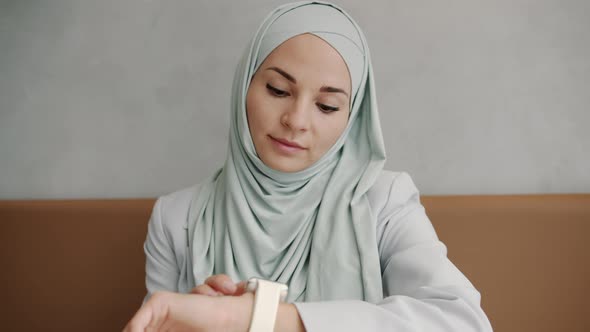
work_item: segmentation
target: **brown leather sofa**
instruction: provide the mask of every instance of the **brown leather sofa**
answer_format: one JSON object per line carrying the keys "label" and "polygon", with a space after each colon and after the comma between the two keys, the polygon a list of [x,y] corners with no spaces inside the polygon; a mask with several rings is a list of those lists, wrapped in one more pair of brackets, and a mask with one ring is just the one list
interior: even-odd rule
{"label": "brown leather sofa", "polygon": [[[155,199],[132,200],[86,200],[0,201],[0,281],[3,288],[0,331],[119,331],[140,305],[144,294],[144,258],[142,246],[146,233],[146,226]],[[590,236],[590,194],[578,195],[468,196],[423,197],[422,201],[442,241],[447,245],[450,258],[469,278],[482,293],[482,304],[496,331],[590,331],[590,305],[585,301],[590,295],[590,248],[587,241]]]}

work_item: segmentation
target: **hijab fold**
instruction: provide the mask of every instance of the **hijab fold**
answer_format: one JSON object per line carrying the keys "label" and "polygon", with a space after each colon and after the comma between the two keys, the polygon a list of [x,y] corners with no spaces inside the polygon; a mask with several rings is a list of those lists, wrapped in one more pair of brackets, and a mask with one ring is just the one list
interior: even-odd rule
{"label": "hijab fold", "polygon": [[[257,277],[285,283],[289,286],[288,302],[348,299],[357,299],[373,302],[382,300],[382,286],[375,227],[376,217],[371,209],[366,194],[376,180],[385,163],[385,153],[377,109],[372,68],[366,40],[357,24],[340,8],[330,3],[304,1],[281,6],[267,16],[251,41],[236,70],[232,92],[228,155],[223,168],[201,185],[200,190],[191,203],[188,223],[190,255],[193,268],[192,272],[196,285],[202,284],[211,274],[225,273],[235,281]],[[275,170],[265,165],[257,155],[249,130],[246,116],[245,99],[251,78],[267,56],[277,47],[288,39],[303,33],[311,33],[323,39],[339,52],[348,67],[352,83],[351,110],[347,127],[336,143],[315,163],[302,171],[290,173]]]}

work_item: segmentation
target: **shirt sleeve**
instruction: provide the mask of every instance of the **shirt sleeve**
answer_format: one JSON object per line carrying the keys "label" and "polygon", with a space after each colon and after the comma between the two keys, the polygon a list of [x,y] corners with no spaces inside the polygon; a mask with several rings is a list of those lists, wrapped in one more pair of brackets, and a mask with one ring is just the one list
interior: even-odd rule
{"label": "shirt sleeve", "polygon": [[377,231],[384,295],[384,299],[376,304],[356,300],[295,303],[307,332],[327,331],[493,331],[488,319],[480,306],[480,294],[469,281],[448,259],[446,247],[438,238],[419,200],[419,193],[409,175],[405,173],[399,173],[391,182],[389,192],[385,191],[386,201],[378,216]]}
{"label": "shirt sleeve", "polygon": [[146,258],[146,283],[147,293],[144,299],[144,304],[153,293],[160,290],[177,291],[177,284],[179,276],[179,271],[173,250],[173,245],[171,240],[165,231],[162,221],[162,205],[163,198],[159,198],[156,202],[152,211],[148,226],[148,231],[144,246],[144,250]]}

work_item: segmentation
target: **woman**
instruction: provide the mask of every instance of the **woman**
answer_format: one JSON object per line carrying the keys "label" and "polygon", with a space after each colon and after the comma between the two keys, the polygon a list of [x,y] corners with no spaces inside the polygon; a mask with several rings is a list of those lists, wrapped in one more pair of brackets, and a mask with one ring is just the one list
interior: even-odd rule
{"label": "woman", "polygon": [[372,69],[366,40],[356,23],[338,6],[320,2],[299,2],[279,7],[267,17],[257,32],[238,67],[233,85],[229,151],[223,168],[208,180],[196,186],[159,198],[154,208],[145,245],[148,295],[144,304],[127,326],[128,331],[183,329],[208,331],[227,330],[244,331],[253,326],[258,306],[258,293],[244,292],[244,283],[250,276],[288,285],[287,301],[271,312],[273,326],[280,331],[357,331],[361,330],[485,331],[492,330],[479,302],[480,294],[446,257],[446,248],[438,239],[419,201],[418,192],[408,174],[384,171],[385,153],[377,109]]}

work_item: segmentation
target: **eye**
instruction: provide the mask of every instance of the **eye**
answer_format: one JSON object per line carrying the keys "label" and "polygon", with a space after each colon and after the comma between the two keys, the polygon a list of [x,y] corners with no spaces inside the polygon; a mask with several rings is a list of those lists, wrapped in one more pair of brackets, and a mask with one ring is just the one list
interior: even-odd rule
{"label": "eye", "polygon": [[269,84],[266,84],[267,89],[275,96],[280,97],[285,97],[291,95],[287,92],[274,87]]}
{"label": "eye", "polygon": [[339,110],[339,108],[337,107],[327,105],[319,103],[317,103],[318,108],[324,113],[329,113],[334,112]]}

